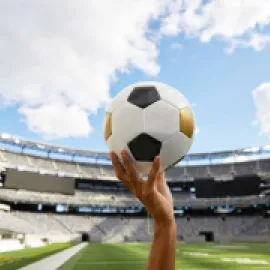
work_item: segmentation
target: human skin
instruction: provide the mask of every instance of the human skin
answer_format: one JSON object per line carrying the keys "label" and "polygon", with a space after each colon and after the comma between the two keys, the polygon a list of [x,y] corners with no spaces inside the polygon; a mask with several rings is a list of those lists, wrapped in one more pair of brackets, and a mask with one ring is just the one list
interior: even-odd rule
{"label": "human skin", "polygon": [[153,217],[154,223],[154,235],[147,265],[147,270],[175,270],[176,244],[176,225],[173,210],[173,200],[172,195],[165,180],[164,174],[160,169],[160,158],[158,155],[154,161],[150,172],[146,181],[139,177],[134,167],[131,159],[127,151],[121,151],[122,165],[116,154],[112,152],[110,155],[116,176],[141,202],[145,207],[149,214]]}

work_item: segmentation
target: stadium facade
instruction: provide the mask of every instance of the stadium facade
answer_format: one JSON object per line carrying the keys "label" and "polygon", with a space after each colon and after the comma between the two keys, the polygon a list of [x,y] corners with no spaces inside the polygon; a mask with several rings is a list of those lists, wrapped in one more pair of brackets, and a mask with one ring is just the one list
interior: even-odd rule
{"label": "stadium facade", "polygon": [[[2,133],[0,137],[0,165],[1,169],[0,188],[0,233],[3,239],[10,238],[17,242],[10,249],[24,245],[31,246],[42,245],[46,242],[80,241],[85,240],[93,242],[121,242],[150,241],[152,237],[152,223],[145,210],[138,200],[115,178],[108,154],[85,150],[81,150],[46,144],[18,138]],[[270,146],[225,151],[187,155],[181,164],[170,169],[166,173],[166,177],[174,198],[174,210],[177,218],[178,238],[188,242],[219,241],[247,241],[266,242],[270,241]]]}

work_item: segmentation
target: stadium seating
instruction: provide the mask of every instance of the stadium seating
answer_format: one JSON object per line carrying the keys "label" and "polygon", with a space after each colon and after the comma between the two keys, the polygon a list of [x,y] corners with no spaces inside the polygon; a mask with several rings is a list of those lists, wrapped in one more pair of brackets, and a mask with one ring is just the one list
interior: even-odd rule
{"label": "stadium seating", "polygon": [[36,192],[23,190],[1,189],[0,187],[0,199],[4,199],[10,201],[24,201],[42,203],[49,203],[47,202],[54,203],[72,204],[83,205],[89,205],[90,203],[95,204],[104,204],[124,206],[128,205],[132,206],[141,205],[136,198],[130,193],[119,193],[114,192],[106,193],[90,191],[86,192],[82,192],[78,191],[73,195],[67,195],[50,193],[42,192]]}
{"label": "stadium seating", "polygon": [[28,161],[25,155],[20,154],[15,152],[1,150],[1,161],[8,164],[15,165],[25,166],[26,167],[31,166]]}
{"label": "stadium seating", "polygon": [[17,232],[20,233],[28,233],[31,227],[35,225],[36,224],[28,224],[30,223],[26,221],[21,219],[10,213],[0,212],[0,229],[8,229],[11,231]]}
{"label": "stadium seating", "polygon": [[259,164],[260,170],[261,172],[270,173],[270,163],[269,159],[264,159],[266,160],[260,160]]}
{"label": "stadium seating", "polygon": [[[69,204],[82,205],[97,204],[101,205],[122,206],[141,206],[141,203],[135,198],[133,194],[129,193],[121,192],[123,193],[113,191],[109,192],[93,191],[82,192],[78,191],[73,195],[69,195],[57,194],[41,192],[35,192],[23,190],[19,190],[5,189],[0,188],[0,199],[2,199],[13,202],[14,201],[44,203],[49,203]],[[249,205],[253,204],[268,203],[269,200],[267,196],[263,197],[257,196],[249,196],[225,198],[201,199],[197,199],[191,196],[190,193],[173,193],[175,205],[180,206],[203,206],[207,207],[213,205],[224,205],[228,204],[233,205]]]}
{"label": "stadium seating", "polygon": [[183,178],[183,176],[185,173],[184,167],[177,166],[179,167],[175,167],[170,169],[166,172],[166,178],[170,181],[174,181],[172,180],[179,181]]}
{"label": "stadium seating", "polygon": [[[57,214],[35,213],[14,211],[9,213],[0,211],[0,229],[7,229],[14,232],[32,235],[48,234],[63,239],[67,236],[85,232],[89,234],[91,241],[96,242],[150,241],[152,237],[153,227],[151,220],[141,217],[106,217],[71,215],[65,213]],[[246,239],[252,241],[268,239],[270,232],[270,220],[260,216],[251,216],[237,217],[229,216],[224,219],[220,217],[193,217],[189,219],[185,217],[178,217],[176,221],[178,230],[178,238],[187,241],[200,241],[204,239],[199,232],[212,231],[215,235],[215,239],[242,241]],[[71,161],[26,154],[0,149],[0,164],[2,168],[16,168],[20,170],[42,171],[73,176],[77,178],[86,178],[100,180],[116,180],[112,166],[107,164],[89,163],[82,161]],[[66,195],[62,194],[0,188],[0,200],[12,202],[27,202],[61,204],[83,206],[95,205],[112,206],[141,206],[140,202],[129,192],[120,192],[115,189],[104,190],[98,189],[85,192],[77,190],[74,195]],[[218,164],[177,166],[168,170],[165,175],[168,181],[189,181],[200,178],[219,177],[232,175],[239,176],[245,176],[259,173],[270,174],[270,159],[261,159],[263,160]],[[173,192],[174,204],[180,207],[207,207],[215,205],[235,205],[240,206],[269,203],[269,197],[253,196],[248,196],[225,198],[213,198],[197,199],[189,192]],[[42,244],[39,239],[34,237],[28,240],[30,246],[38,246]],[[17,241],[8,243],[11,249],[15,247],[19,248],[20,243]]]}
{"label": "stadium seating", "polygon": [[67,174],[72,175],[77,175],[81,173],[79,172],[77,167],[74,163],[62,161],[56,161],[55,163],[59,171],[64,172]]}
{"label": "stadium seating", "polygon": [[[107,164],[97,164],[82,162],[76,162],[32,155],[14,152],[9,150],[1,149],[0,152],[0,163],[2,166],[15,168],[22,167],[29,170],[42,170],[57,173],[61,172],[65,174],[79,177],[115,180],[115,178],[112,166]],[[260,173],[270,173],[270,159],[261,159],[263,160],[230,163],[203,165],[182,166],[177,166],[169,169],[166,173],[167,181],[184,181],[188,179],[205,178],[226,175],[234,175],[239,176]]]}
{"label": "stadium seating", "polygon": [[[150,241],[152,237],[153,229],[152,221],[145,218],[139,218],[133,217],[129,218],[109,217],[82,216],[66,215],[62,214],[56,215],[41,213],[34,213],[20,212],[0,213],[0,229],[8,228],[13,231],[19,233],[40,234],[65,235],[86,232],[95,240],[106,242],[140,241]],[[251,216],[233,217],[229,216],[224,219],[220,217],[194,217],[190,218],[182,217],[176,219],[177,227],[177,234],[179,238],[188,239],[194,237],[199,236],[202,231],[212,231],[217,239],[226,237],[230,239],[240,237],[244,238],[245,236],[250,237],[263,236],[261,235],[269,236],[270,232],[270,220],[259,216]]]}
{"label": "stadium seating", "polygon": [[202,165],[200,166],[190,166],[186,167],[187,172],[186,170],[187,175],[188,175],[194,178],[207,178],[209,177],[209,173],[208,168],[207,166]]}
{"label": "stadium seating", "polygon": [[232,164],[216,164],[214,165],[209,165],[209,169],[210,173],[212,176],[229,175],[233,173],[234,171]]}
{"label": "stadium seating", "polygon": [[258,163],[254,161],[249,161],[247,162],[239,162],[234,164],[234,168],[236,175],[253,175],[257,173],[259,168],[258,167]]}

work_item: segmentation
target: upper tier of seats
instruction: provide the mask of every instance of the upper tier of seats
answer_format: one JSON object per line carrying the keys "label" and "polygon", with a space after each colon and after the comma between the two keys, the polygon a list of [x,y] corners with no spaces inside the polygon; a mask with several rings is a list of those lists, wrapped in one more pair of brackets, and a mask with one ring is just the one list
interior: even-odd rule
{"label": "upper tier of seats", "polygon": [[[67,175],[86,178],[93,178],[111,180],[116,180],[113,170],[111,165],[94,164],[82,162],[77,162],[41,157],[8,151],[6,150],[0,150],[0,165],[3,167],[14,167],[19,168],[21,167],[28,170],[39,170],[57,173],[63,173]],[[270,174],[270,159],[264,159],[264,160],[230,163],[207,165],[185,166],[177,166],[168,170],[166,174],[168,181],[183,181],[197,178],[220,177],[229,178],[233,176],[239,176],[253,174]]]}

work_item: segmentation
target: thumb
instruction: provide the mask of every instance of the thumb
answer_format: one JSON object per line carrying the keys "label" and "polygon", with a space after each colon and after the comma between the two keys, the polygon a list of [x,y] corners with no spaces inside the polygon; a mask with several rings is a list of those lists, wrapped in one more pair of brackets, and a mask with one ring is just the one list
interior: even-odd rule
{"label": "thumb", "polygon": [[160,157],[158,156],[156,156],[154,161],[150,172],[148,176],[147,186],[150,188],[152,188],[154,184],[154,183],[158,177],[158,176],[160,169]]}

